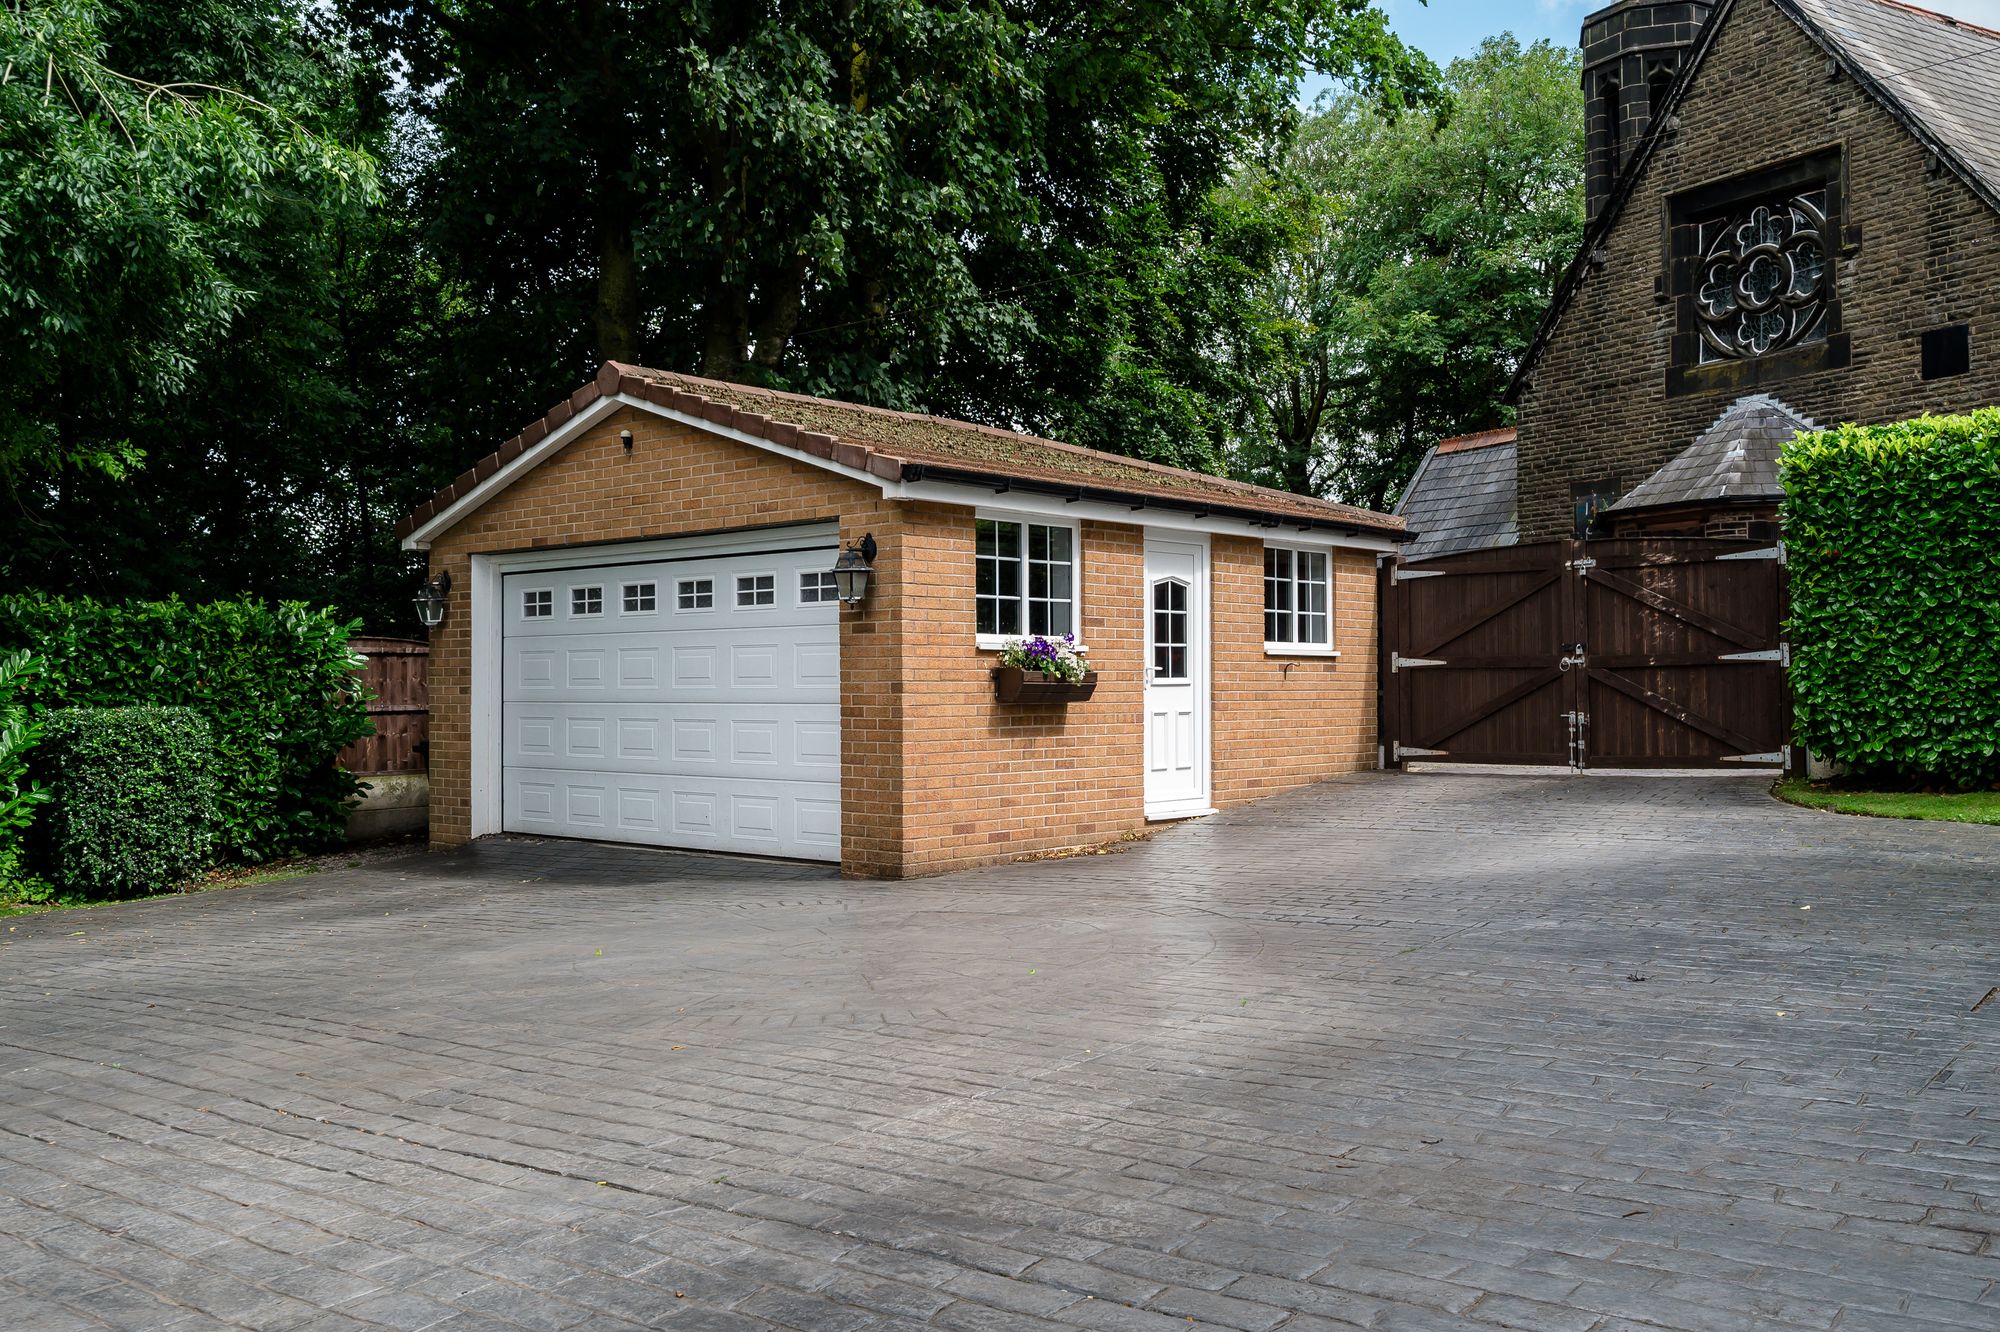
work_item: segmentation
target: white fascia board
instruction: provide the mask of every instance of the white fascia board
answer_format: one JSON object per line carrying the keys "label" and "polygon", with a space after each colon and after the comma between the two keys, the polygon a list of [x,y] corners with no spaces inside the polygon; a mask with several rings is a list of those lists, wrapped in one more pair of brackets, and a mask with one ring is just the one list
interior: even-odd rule
{"label": "white fascia board", "polygon": [[1201,516],[1177,508],[1157,507],[1136,497],[1128,503],[1066,498],[1016,489],[933,481],[891,483],[878,481],[886,498],[920,500],[1075,521],[1080,519],[1185,532],[1245,536],[1280,544],[1298,544],[1386,552],[1398,550],[1401,544],[1384,537],[1330,532],[1295,519],[1273,515],[1276,526],[1262,525],[1234,515],[1212,514]]}
{"label": "white fascia board", "polygon": [[879,491],[886,498],[1004,509],[1012,512],[1198,532],[1245,536],[1275,541],[1296,540],[1349,549],[1394,553],[1401,544],[1383,537],[1328,532],[1296,520],[1274,516],[1276,526],[1257,524],[1236,516],[1196,514],[1135,500],[1129,504],[1083,499],[1074,500],[1022,490],[934,481],[907,482],[889,479],[643,399],[620,393],[600,398],[407,536],[401,544],[405,550],[428,550],[432,540],[561,449],[571,439],[624,405],[767,452],[811,465]]}

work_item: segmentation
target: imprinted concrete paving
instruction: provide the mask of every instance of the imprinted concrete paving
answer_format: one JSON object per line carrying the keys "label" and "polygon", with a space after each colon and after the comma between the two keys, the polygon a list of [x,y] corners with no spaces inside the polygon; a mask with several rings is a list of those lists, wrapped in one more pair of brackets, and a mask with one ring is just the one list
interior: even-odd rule
{"label": "imprinted concrete paving", "polygon": [[222,893],[20,919],[0,927],[0,1328],[687,1329],[1482,1329],[2000,1329],[2000,1001],[1998,829],[1848,819],[1775,804],[1759,778],[1437,773],[1350,778],[1167,831],[1127,850],[897,884],[846,883],[819,868],[553,842],[495,841]]}

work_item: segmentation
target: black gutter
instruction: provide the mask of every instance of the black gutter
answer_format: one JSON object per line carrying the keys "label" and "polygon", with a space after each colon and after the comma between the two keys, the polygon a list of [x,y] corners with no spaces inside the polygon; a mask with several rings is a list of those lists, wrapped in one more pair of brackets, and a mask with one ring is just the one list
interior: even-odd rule
{"label": "black gutter", "polygon": [[1191,513],[1197,517],[1214,516],[1237,518],[1255,525],[1275,529],[1286,527],[1372,537],[1401,543],[1414,539],[1415,534],[1403,528],[1379,528],[1357,523],[1298,515],[1282,515],[1213,501],[1185,499],[1057,482],[1026,479],[1017,476],[907,462],[902,465],[901,479],[906,482],[936,481],[994,489],[997,493],[1019,490],[1059,497],[1068,501],[1085,500],[1126,505],[1136,510],[1151,507]]}

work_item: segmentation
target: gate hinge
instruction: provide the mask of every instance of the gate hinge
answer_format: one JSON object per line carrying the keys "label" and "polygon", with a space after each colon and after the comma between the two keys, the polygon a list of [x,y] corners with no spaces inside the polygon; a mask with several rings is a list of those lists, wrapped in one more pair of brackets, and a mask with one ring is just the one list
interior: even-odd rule
{"label": "gate hinge", "polygon": [[1391,570],[1391,585],[1404,581],[1432,577],[1444,576],[1446,571],[1440,570],[1411,570],[1405,569],[1400,566],[1392,565]]}
{"label": "gate hinge", "polygon": [[1565,567],[1586,575],[1588,570],[1596,567],[1597,561],[1591,557],[1582,557],[1565,562]]}
{"label": "gate hinge", "polygon": [[1782,566],[1787,565],[1787,554],[1785,545],[1781,542],[1774,546],[1756,550],[1724,554],[1714,557],[1718,561],[1771,560]]}
{"label": "gate hinge", "polygon": [[1772,649],[1720,655],[1719,661],[1763,662],[1776,662],[1789,669],[1790,663],[1789,644],[1782,641],[1778,648]]}
{"label": "gate hinge", "polygon": [[1721,761],[1728,762],[1768,764],[1778,764],[1787,768],[1791,766],[1791,746],[1785,745],[1778,751],[1762,753],[1723,756]]}
{"label": "gate hinge", "polygon": [[1394,758],[1399,761],[1408,757],[1446,756],[1450,751],[1421,748],[1403,745],[1399,742],[1392,742],[1391,748]]}
{"label": "gate hinge", "polygon": [[1399,653],[1391,653],[1391,669],[1393,673],[1407,667],[1412,668],[1447,664],[1445,660],[1402,657]]}

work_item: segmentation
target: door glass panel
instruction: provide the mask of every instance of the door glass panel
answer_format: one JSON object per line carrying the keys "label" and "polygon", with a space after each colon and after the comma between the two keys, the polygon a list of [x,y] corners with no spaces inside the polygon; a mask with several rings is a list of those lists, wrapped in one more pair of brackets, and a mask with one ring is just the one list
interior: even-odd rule
{"label": "door glass panel", "polygon": [[1188,679],[1188,585],[1172,579],[1156,582],[1152,587],[1153,655],[1154,681],[1184,681]]}

